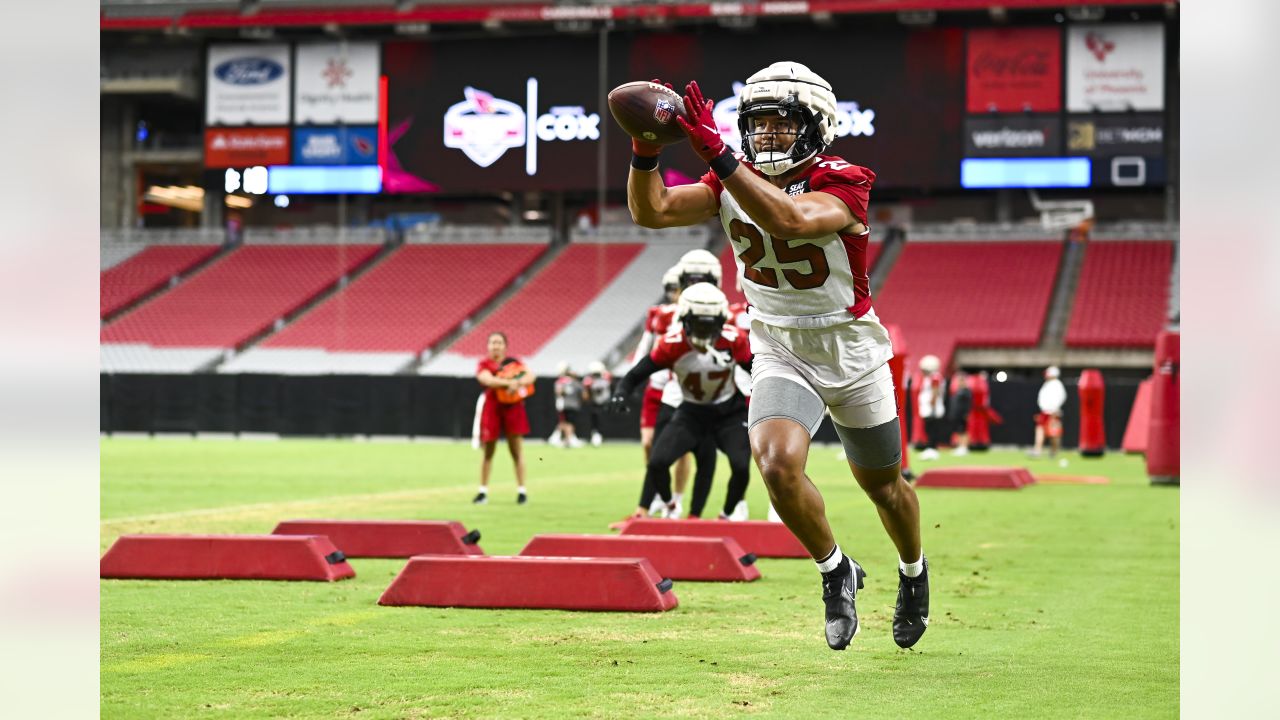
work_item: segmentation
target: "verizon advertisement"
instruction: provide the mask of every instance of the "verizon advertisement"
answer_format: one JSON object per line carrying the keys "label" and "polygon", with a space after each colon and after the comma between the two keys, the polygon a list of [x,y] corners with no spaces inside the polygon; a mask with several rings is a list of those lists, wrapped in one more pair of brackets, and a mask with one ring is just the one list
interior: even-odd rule
{"label": "verizon advertisement", "polygon": [[1164,27],[1156,22],[1126,25],[1088,25],[1074,26],[1069,29],[1067,43],[1067,109],[1071,112],[1158,111],[1164,109],[1165,82],[1164,71]]}
{"label": "verizon advertisement", "polygon": [[296,52],[297,65],[294,98],[294,118],[296,124],[373,124],[377,122],[378,106],[378,82],[380,71],[379,45],[375,43],[333,43],[329,44],[298,44]]}
{"label": "verizon advertisement", "polygon": [[208,52],[206,107],[206,126],[282,125],[290,123],[290,47],[285,44],[238,44],[234,45],[211,45]]}
{"label": "verizon advertisement", "polygon": [[1060,155],[1062,148],[1062,123],[1060,115],[1051,116],[969,117],[964,121],[965,157],[1043,157]]}
{"label": "verizon advertisement", "polygon": [[213,168],[241,167],[263,165],[279,165],[288,164],[290,159],[289,132],[288,128],[208,128],[205,132],[205,167]]}
{"label": "verizon advertisement", "polygon": [[[629,139],[613,121],[597,88],[598,44],[594,37],[511,37],[488,42],[406,41],[385,43],[383,61],[388,80],[386,192],[482,192],[595,189],[601,147],[606,151],[606,183],[615,190],[625,185],[630,154]],[[877,186],[957,186],[964,98],[964,31],[960,29],[883,32],[860,41],[860,64],[849,64],[846,35],[807,28],[777,29],[768,47],[743,43],[740,34],[708,27],[689,32],[619,34],[610,43],[608,88],[633,80],[659,77],[679,87],[695,78],[714,105],[714,118],[726,142],[736,148],[742,143],[737,130],[737,95],[747,77],[778,59],[772,49],[782,44],[797,49],[789,58],[808,65],[833,83],[837,100],[836,140],[828,151],[877,171]],[[693,182],[708,169],[684,142],[665,149],[661,164],[668,184]],[[524,58],[517,73],[505,58]]]}
{"label": "verizon advertisement", "polygon": [[977,29],[968,31],[967,39],[967,108],[969,113],[1026,112],[1058,112],[1061,108],[1061,31],[1057,28],[1012,28],[1008,29]]}

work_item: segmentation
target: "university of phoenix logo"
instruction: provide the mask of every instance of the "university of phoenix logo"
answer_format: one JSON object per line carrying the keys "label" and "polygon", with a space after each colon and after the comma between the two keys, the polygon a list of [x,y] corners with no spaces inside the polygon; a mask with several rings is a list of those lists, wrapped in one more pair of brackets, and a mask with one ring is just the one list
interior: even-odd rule
{"label": "university of phoenix logo", "polygon": [[496,161],[509,149],[524,146],[526,138],[526,114],[518,104],[502,99],[496,98],[490,93],[467,86],[464,90],[465,100],[449,107],[444,118],[444,143],[446,147],[460,149],[474,162],[481,167],[487,167]]}

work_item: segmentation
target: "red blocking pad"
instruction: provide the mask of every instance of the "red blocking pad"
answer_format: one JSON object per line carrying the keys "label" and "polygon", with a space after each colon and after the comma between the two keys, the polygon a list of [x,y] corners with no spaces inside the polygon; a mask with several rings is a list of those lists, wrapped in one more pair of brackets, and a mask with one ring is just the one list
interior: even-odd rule
{"label": "red blocking pad", "polygon": [[766,558],[810,558],[809,553],[784,524],[764,521],[681,520],[638,518],[629,521],[621,530],[621,535],[651,535],[709,537],[724,537],[733,539],[747,552]]}
{"label": "red blocking pad", "polygon": [[378,600],[380,605],[488,608],[522,608],[601,611],[659,612],[675,608],[678,602],[669,579],[664,579],[648,560],[640,558],[582,558],[519,556],[514,557],[421,555],[412,558]]}
{"label": "red blocking pad", "polygon": [[541,534],[536,536],[521,550],[520,555],[586,557],[641,557],[647,559],[661,576],[679,580],[716,581],[753,581],[761,576],[755,565],[756,555],[745,552],[733,538],[717,538],[631,535],[620,536],[574,534]]}
{"label": "red blocking pad", "polygon": [[318,536],[229,535],[124,535],[117,539],[100,561],[100,578],[163,579],[247,579],[332,581],[355,576],[355,572],[328,537]]}
{"label": "red blocking pad", "polygon": [[987,489],[1017,489],[1035,483],[1035,479],[1026,468],[993,467],[956,467],[933,469],[926,472],[916,481],[916,487],[937,487]]}
{"label": "red blocking pad", "polygon": [[480,537],[479,530],[468,531],[461,523],[453,521],[367,520],[312,519],[282,521],[273,530],[274,535],[325,535],[348,557],[361,558],[406,558],[420,554],[485,555],[477,543]]}

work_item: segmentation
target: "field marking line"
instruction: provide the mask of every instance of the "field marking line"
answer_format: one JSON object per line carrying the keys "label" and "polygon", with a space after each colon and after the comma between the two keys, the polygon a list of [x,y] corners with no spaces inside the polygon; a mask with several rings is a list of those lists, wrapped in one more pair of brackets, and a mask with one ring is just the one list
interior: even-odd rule
{"label": "field marking line", "polygon": [[[465,493],[475,485],[468,483],[459,485],[348,495],[340,495],[294,500],[288,500],[206,508],[120,517],[100,520],[100,526],[107,526],[171,520],[195,517],[212,517],[282,510],[286,508],[302,508],[334,504],[421,498],[442,494]],[[611,475],[589,475],[557,479],[554,484],[557,488],[569,485],[591,484],[611,481]]]}

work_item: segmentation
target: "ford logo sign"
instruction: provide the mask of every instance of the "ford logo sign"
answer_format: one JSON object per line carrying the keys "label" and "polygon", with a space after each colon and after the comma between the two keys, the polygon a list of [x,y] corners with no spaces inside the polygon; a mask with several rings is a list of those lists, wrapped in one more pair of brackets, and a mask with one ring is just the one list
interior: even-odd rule
{"label": "ford logo sign", "polygon": [[235,85],[256,85],[268,83],[282,76],[284,72],[283,66],[275,61],[264,58],[254,57],[244,57],[226,61],[216,66],[214,70],[215,76],[223,82]]}

